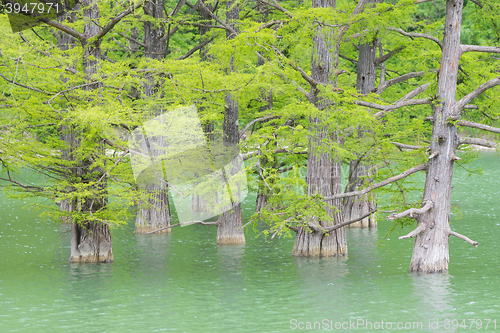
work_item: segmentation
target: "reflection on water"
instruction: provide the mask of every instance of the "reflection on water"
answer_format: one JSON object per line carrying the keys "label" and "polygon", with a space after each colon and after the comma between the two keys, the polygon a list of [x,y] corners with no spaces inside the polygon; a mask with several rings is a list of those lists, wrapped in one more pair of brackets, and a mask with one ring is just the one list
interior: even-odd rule
{"label": "reflection on water", "polygon": [[[378,245],[389,229],[390,223],[379,221],[378,230],[347,229],[349,258],[291,258],[293,239],[279,238],[267,241],[258,237],[250,230],[246,231],[247,245],[216,247],[216,227],[195,225],[174,229],[171,235],[135,235],[132,224],[112,231],[115,263],[102,265],[69,264],[69,238],[68,227],[41,222],[36,213],[23,209],[24,203],[3,197],[0,206],[0,331],[69,332],[75,331],[96,332],[133,332],[171,330],[183,332],[290,332],[290,320],[309,322],[361,320],[371,322],[423,322],[423,329],[419,332],[438,332],[442,330],[429,330],[429,321],[468,318],[497,319],[500,326],[500,285],[497,280],[500,272],[498,235],[500,231],[499,209],[500,183],[500,160],[493,153],[478,161],[486,170],[485,176],[469,176],[457,169],[452,200],[461,210],[461,219],[456,211],[452,216],[452,229],[480,242],[477,249],[458,239],[450,239],[450,273],[429,275],[407,273],[413,244],[411,240],[399,241],[397,237],[410,231],[411,227],[395,232],[385,246]],[[251,214],[254,196],[244,203],[244,220]],[[360,328],[358,332],[368,332],[372,330]],[[356,332],[352,329],[333,331]]]}

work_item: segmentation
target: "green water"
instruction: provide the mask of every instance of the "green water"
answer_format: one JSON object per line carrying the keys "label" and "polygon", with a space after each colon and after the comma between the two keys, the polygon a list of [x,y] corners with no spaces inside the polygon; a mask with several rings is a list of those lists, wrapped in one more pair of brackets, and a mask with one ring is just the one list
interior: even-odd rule
{"label": "green water", "polygon": [[[500,331],[499,241],[500,229],[500,159],[495,153],[485,153],[474,165],[482,165],[486,174],[467,178],[465,172],[457,167],[452,200],[462,212],[462,219],[452,218],[452,228],[481,243],[477,249],[457,238],[450,238],[450,269],[448,274],[428,275],[411,274],[407,272],[413,244],[411,240],[398,241],[397,237],[408,232],[410,228],[394,233],[384,247],[377,246],[391,225],[388,221],[380,221],[378,230],[347,230],[349,253],[348,259],[307,259],[290,257],[293,239],[275,239],[268,243],[246,230],[247,244],[242,247],[215,247],[216,231],[214,227],[196,225],[175,229],[172,235],[134,235],[132,225],[113,231],[114,263],[98,265],[69,264],[69,234],[64,232],[67,227],[42,222],[37,214],[24,208],[25,204],[2,195],[0,205],[0,332],[144,332],[167,331],[190,332],[286,332],[310,322],[333,323],[333,329],[316,325],[317,331],[370,332],[394,332],[398,322],[422,322],[422,329],[407,329],[402,331],[441,332],[485,332],[486,319],[492,319],[487,331],[494,331],[494,319]],[[481,330],[467,321],[467,328],[443,328],[446,320],[483,319]],[[254,198],[250,197],[244,205],[246,217],[252,213]],[[346,327],[349,321],[363,320],[363,325]],[[429,329],[429,321],[435,325],[437,319],[440,327],[436,330]],[[384,329],[375,328],[384,320]],[[387,322],[393,323],[392,330],[387,328]],[[372,328],[366,326],[365,321],[371,322]]]}

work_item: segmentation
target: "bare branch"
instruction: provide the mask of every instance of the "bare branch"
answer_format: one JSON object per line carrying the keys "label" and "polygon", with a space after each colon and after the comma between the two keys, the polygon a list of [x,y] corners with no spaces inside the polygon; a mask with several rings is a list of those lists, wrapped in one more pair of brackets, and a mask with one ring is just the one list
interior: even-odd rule
{"label": "bare branch", "polygon": [[497,143],[488,140],[477,138],[464,138],[459,140],[459,144],[463,144],[476,145],[491,148],[496,148],[498,147]]}
{"label": "bare branch", "polygon": [[358,105],[380,110],[382,110],[374,114],[375,117],[381,117],[386,113],[402,107],[416,105],[430,104],[431,102],[429,98],[423,99],[414,99],[405,101],[401,101],[391,105],[381,105],[373,103],[362,101],[356,101],[355,103]]}
{"label": "bare branch", "polygon": [[427,83],[417,88],[410,92],[399,100],[396,102],[401,102],[405,100],[409,100],[417,96],[424,91],[430,86],[430,83]]}
{"label": "bare branch", "polygon": [[370,186],[362,190],[344,193],[339,194],[332,196],[324,198],[325,201],[328,201],[348,197],[356,196],[360,196],[365,194],[373,190],[387,185],[407,177],[410,175],[420,171],[426,170],[429,164],[425,163],[407,170],[400,174],[389,178],[381,182],[374,184],[370,184]]}
{"label": "bare branch", "polygon": [[388,220],[392,220],[401,218],[409,215],[410,217],[414,218],[415,213],[420,215],[423,214],[435,206],[431,200],[427,200],[424,206],[419,209],[413,208],[407,210],[397,214],[395,213],[392,214],[387,217]]}
{"label": "bare branch", "polygon": [[467,237],[458,233],[454,231],[450,230],[449,233],[449,235],[451,235],[461,239],[469,243],[477,248],[478,246],[478,242],[473,241]]}
{"label": "bare branch", "polygon": [[453,112],[454,114],[458,114],[462,109],[474,99],[476,98],[487,90],[498,85],[500,85],[500,77],[498,77],[484,83],[467,95],[465,96],[457,102],[455,104],[453,107]]}
{"label": "bare branch", "polygon": [[414,237],[418,235],[420,233],[425,230],[425,225],[426,224],[422,223],[418,225],[416,229],[415,229],[411,232],[408,234],[404,236],[399,237],[399,240],[401,240]]}
{"label": "bare branch", "polygon": [[330,232],[340,228],[346,226],[364,219],[377,211],[377,209],[374,210],[369,212],[360,217],[353,219],[343,223],[326,228],[324,228],[325,231]]}
{"label": "bare branch", "polygon": [[495,53],[500,53],[500,47],[485,46],[473,45],[461,45],[461,51],[462,53],[471,52],[476,52]]}
{"label": "bare branch", "polygon": [[414,72],[403,75],[384,82],[384,83],[378,86],[373,92],[377,94],[381,94],[384,90],[393,85],[403,82],[412,78],[423,76],[426,73],[423,71],[419,72]]}
{"label": "bare branch", "polygon": [[424,148],[423,146],[417,146],[404,144],[396,142],[390,142],[394,145],[400,149],[407,149],[416,150]]}
{"label": "bare branch", "polygon": [[397,32],[405,36],[412,38],[424,38],[432,41],[438,44],[441,49],[443,48],[443,45],[439,39],[435,37],[431,36],[427,34],[421,33],[410,33],[398,28],[389,28],[389,30]]}
{"label": "bare branch", "polygon": [[482,124],[469,121],[465,121],[461,120],[462,121],[458,121],[457,125],[485,130],[491,132],[500,134],[500,128],[498,128]]}

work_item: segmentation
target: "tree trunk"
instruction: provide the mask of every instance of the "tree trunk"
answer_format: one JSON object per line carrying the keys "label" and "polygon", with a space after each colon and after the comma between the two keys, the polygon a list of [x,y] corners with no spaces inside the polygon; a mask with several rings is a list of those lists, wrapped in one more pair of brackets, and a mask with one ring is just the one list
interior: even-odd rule
{"label": "tree trunk", "polygon": [[[71,254],[69,262],[74,263],[108,263],[113,261],[113,257],[111,236],[109,226],[104,223],[92,221],[86,221],[82,223],[73,223],[71,230]],[[87,198],[85,203],[82,206],[82,210],[91,211],[97,211],[105,206],[106,202],[104,201],[98,202]]]}
{"label": "tree trunk", "polygon": [[[309,140],[309,150],[307,166],[306,179],[309,195],[318,193],[326,197],[341,193],[341,162],[328,153],[320,152],[324,140],[339,140],[337,133],[330,133],[328,129],[323,127],[320,118],[310,118],[312,136]],[[347,255],[347,248],[345,228],[339,228],[326,235],[322,232],[308,230],[310,229],[299,228],[291,255],[298,256],[321,257]],[[332,32],[330,28],[321,28],[314,38],[314,44],[311,75],[316,81],[326,84],[332,84],[333,62],[331,51],[331,42]],[[335,208],[335,212],[328,208],[327,210],[333,221],[319,221],[315,218],[310,222],[325,227],[341,223],[341,213],[342,203],[340,199],[329,202]],[[323,100],[318,96],[318,91],[313,88],[312,93],[314,104],[322,111],[329,101]],[[335,0],[313,0],[313,7],[335,7]],[[327,117],[326,113],[322,112],[322,117]]]}
{"label": "tree trunk", "polygon": [[[367,195],[360,197],[350,197],[344,198],[343,207],[343,213],[344,221],[348,221],[362,216],[376,209],[376,204],[375,199],[370,199]],[[356,161],[350,161],[349,179],[349,183],[345,192],[357,191],[365,182],[370,182],[370,166],[364,164],[364,163]],[[352,223],[347,227],[354,228],[363,228],[376,227],[377,223],[375,218],[375,214],[371,214],[370,216],[365,218],[358,222]]]}
{"label": "tree trunk", "polygon": [[455,115],[453,107],[455,103],[458,68],[461,54],[460,49],[460,34],[463,4],[463,0],[447,0],[446,11],[446,21],[444,31],[443,50],[438,85],[438,97],[441,102],[433,107],[434,111],[434,125],[430,148],[432,154],[439,153],[436,157],[430,159],[426,180],[423,201],[429,200],[433,202],[433,207],[425,213],[417,217],[418,226],[425,226],[425,230],[415,237],[413,253],[410,265],[410,271],[431,273],[438,272],[444,272],[448,271],[449,256],[450,210],[451,186],[453,174],[453,168],[458,141],[457,129],[455,125],[449,122],[449,118],[455,119],[460,115],[458,110]]}
{"label": "tree trunk", "polygon": [[[112,262],[113,258],[111,236],[108,224],[91,219],[81,221],[76,221],[72,226],[70,262],[78,262],[97,263]],[[84,158],[79,163],[79,167],[77,171],[82,183],[87,184],[95,182],[101,179],[101,182],[88,188],[93,193],[89,196],[81,198],[79,203],[73,200],[72,209],[90,213],[91,214],[106,208],[107,202],[107,197],[106,188],[107,184],[106,179],[99,166],[93,165],[89,158]],[[98,71],[98,62],[101,58],[100,40],[89,44],[82,45],[84,49],[83,67],[86,78],[89,81],[96,80],[94,76]],[[82,0],[82,6],[84,8],[84,19],[86,23],[84,30],[84,35],[87,39],[97,35],[100,29],[94,22],[99,20],[99,9],[95,0]],[[94,85],[86,87],[86,90],[96,89],[100,86],[100,82]],[[102,145],[98,154],[104,154],[105,150]]]}
{"label": "tree trunk", "polygon": [[[221,245],[232,244],[245,244],[245,239],[242,227],[241,202],[232,206],[219,217],[217,228],[217,244]],[[229,92],[225,95],[225,109],[223,127],[223,144],[227,147],[233,147],[238,145],[239,141],[239,129],[238,125],[239,117],[238,99]],[[237,31],[235,21],[239,19],[239,5],[233,6],[236,1],[227,1],[226,5],[229,10],[226,15],[228,25]],[[236,36],[227,30],[226,35],[227,39],[232,39]],[[232,70],[232,60],[228,71]]]}
{"label": "tree trunk", "polygon": [[[156,230],[171,225],[171,219],[168,198],[168,188],[162,181],[152,181],[144,186],[145,194],[147,198],[146,202],[139,202],[135,225],[135,232],[139,234]],[[161,60],[164,58],[166,50],[165,35],[165,28],[162,22],[159,26],[149,22],[144,22],[144,37],[143,42],[145,46],[145,57],[152,59]],[[144,8],[145,13],[158,21],[164,18],[163,0],[151,0],[145,3]],[[155,83],[153,78],[150,83],[144,85],[144,89],[146,98],[153,96],[155,92]],[[147,151],[153,157],[164,152],[150,151],[149,147],[153,147],[155,145],[147,145],[143,151]],[[160,115],[161,110],[154,110],[152,116]],[[167,229],[160,231],[163,233],[171,233],[171,229]],[[149,138],[149,140],[155,140],[155,138]],[[161,143],[160,146],[165,147]]]}
{"label": "tree trunk", "polygon": [[[376,41],[373,41],[359,45],[359,51],[357,71],[357,90],[362,94],[369,94],[375,88],[376,72],[375,60],[376,58]],[[362,216],[367,213],[376,209],[376,200],[367,196],[357,197],[348,197],[344,199],[343,206],[343,213],[344,221],[348,221]],[[370,177],[369,171],[371,167],[359,161],[350,161],[349,182],[346,192],[357,191],[365,182],[364,178]],[[358,222],[348,225],[352,228],[357,228],[376,227],[375,213]]]}
{"label": "tree trunk", "polygon": [[[67,126],[61,126],[58,130],[60,139],[69,147],[61,150],[61,158],[68,161],[72,159],[71,155],[74,149],[75,134],[74,131],[70,131]],[[76,42],[75,38],[63,32],[56,32],[57,43],[60,50],[66,51],[75,47]],[[70,199],[63,199],[59,204],[62,215],[60,219],[62,223],[72,223],[72,218],[68,215],[73,211],[73,206]],[[59,22],[67,21],[73,24],[76,20],[76,15],[73,11],[57,17]],[[65,83],[69,80],[62,75],[60,77],[61,81]],[[80,7],[78,3],[75,8],[75,10]],[[67,189],[71,191],[71,188]]]}

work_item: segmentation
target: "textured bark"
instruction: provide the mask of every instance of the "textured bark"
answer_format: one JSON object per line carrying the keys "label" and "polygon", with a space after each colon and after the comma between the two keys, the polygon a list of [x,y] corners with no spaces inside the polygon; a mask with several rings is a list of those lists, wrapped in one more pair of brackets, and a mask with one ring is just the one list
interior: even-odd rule
{"label": "textured bark", "polygon": [[[375,89],[376,71],[375,58],[376,60],[376,48],[377,40],[359,45],[358,67],[357,65],[357,90],[362,94],[368,94]],[[344,221],[348,221],[360,217],[369,212],[375,210],[377,206],[375,200],[371,199],[367,196],[349,197],[344,199],[343,206],[343,213]],[[369,172],[370,166],[358,161],[350,161],[349,182],[346,192],[357,191],[360,186],[370,177]],[[358,222],[349,225],[350,228],[357,228],[376,227],[375,213]]]}
{"label": "textured bark", "polygon": [[[70,262],[102,263],[107,262],[112,262],[113,258],[111,236],[108,223],[87,220],[86,221],[76,222],[72,223],[71,251]],[[106,186],[107,186],[106,178],[99,167],[94,165],[89,158],[85,158],[79,161],[79,166],[76,171],[81,180],[81,184],[88,184],[101,179],[101,182],[88,189],[94,192],[92,196],[81,198],[79,202],[72,201],[72,209],[93,213],[106,208],[107,202]],[[94,76],[98,71],[98,63],[101,58],[100,40],[95,42],[82,45],[84,49],[83,67],[86,78],[89,82],[95,80]],[[97,35],[100,29],[94,22],[97,22],[99,18],[99,10],[95,0],[83,0],[81,4],[84,8],[84,19],[86,24],[84,28],[84,37],[87,39]],[[94,89],[99,87],[101,83],[96,83],[95,85],[87,86],[86,90]],[[104,154],[104,147],[101,145],[99,154]]]}
{"label": "textured bark", "polygon": [[[236,244],[245,244],[245,239],[242,227],[241,204],[236,204],[231,207],[219,217],[217,228],[217,244],[221,245]],[[233,147],[239,144],[239,129],[238,125],[239,115],[239,111],[237,97],[228,92],[225,97],[225,109],[223,127],[223,144],[227,147]],[[235,22],[239,17],[239,9],[238,5],[234,6],[236,0],[226,2],[227,9],[231,9],[226,14],[228,24],[233,30],[238,31]],[[235,37],[231,32],[227,31],[227,38],[231,39]]]}
{"label": "textured bark", "polygon": [[[142,234],[172,225],[168,199],[168,188],[164,183],[158,180],[153,176],[152,181],[142,185],[147,198],[146,202],[139,202],[138,207],[138,212],[135,223],[135,233]],[[164,16],[164,0],[151,0],[145,3],[144,8],[145,13],[155,20],[155,23],[149,22],[144,22],[144,35],[143,42],[145,46],[145,50],[144,56],[151,59],[160,60],[164,58],[166,50],[166,44],[165,39],[166,37],[164,23],[158,23]],[[153,157],[163,154],[163,151],[157,151],[151,148],[157,146],[164,147],[166,143],[157,142],[163,138],[148,138],[150,144],[143,143],[143,151],[146,151]],[[152,97],[155,93],[155,83],[152,79],[151,82],[144,85],[145,98]],[[153,110],[152,117],[160,114],[162,110]],[[163,233],[171,233],[171,228],[159,231]]]}
{"label": "textured bark", "polygon": [[[324,140],[338,140],[336,133],[329,133],[328,129],[324,128],[319,118],[310,118],[312,136],[309,140],[309,150],[307,166],[306,179],[309,194],[319,193],[326,197],[341,193],[341,162],[334,157],[327,153],[318,153],[318,149]],[[296,235],[292,255],[297,256],[322,257],[347,255],[347,246],[344,226],[325,235],[323,232],[315,231],[311,232],[307,229],[300,227]],[[332,32],[330,28],[322,28],[314,38],[314,44],[311,75],[313,79],[321,83],[332,84],[333,67],[334,63],[331,51],[331,40]],[[339,198],[329,202],[332,206],[336,207],[335,211],[327,209],[333,221],[319,221],[315,218],[310,222],[325,227],[341,223],[341,214],[342,202]],[[322,100],[314,88],[311,93],[312,101],[321,111],[328,101]],[[313,7],[335,7],[335,0],[313,0]]]}
{"label": "textured bark", "polygon": [[425,227],[424,231],[418,234],[415,239],[413,252],[409,271],[416,272],[444,272],[448,271],[449,255],[449,234],[451,230],[449,225],[451,189],[455,153],[459,143],[456,126],[447,120],[451,117],[455,117],[460,114],[453,114],[453,107],[455,103],[458,69],[460,57],[460,34],[463,0],[448,0],[446,7],[446,21],[444,31],[443,51],[438,86],[438,94],[441,104],[434,106],[434,124],[432,138],[430,147],[432,154],[438,153],[438,155],[430,159],[426,180],[423,201],[433,201],[434,207],[416,218],[419,225]]}
{"label": "textured bark", "polygon": [[[108,224],[91,221],[86,221],[80,224],[78,223],[72,223],[71,234],[71,255],[69,261],[73,263],[107,263],[113,261],[113,257],[111,236]],[[92,200],[88,199],[81,205],[83,210],[90,211],[97,211],[102,208],[104,208],[106,204],[106,200]]]}
{"label": "textured bark", "polygon": [[[343,213],[344,221],[348,221],[363,216],[369,212],[374,211],[377,207],[376,203],[374,199],[370,199],[368,195],[360,196],[361,197],[356,196],[344,198],[343,207]],[[350,161],[349,184],[345,192],[351,192],[356,191],[363,186],[363,182],[371,182],[370,176],[370,167],[358,161]],[[347,227],[354,228],[361,228],[376,227],[377,225],[374,213],[358,222],[352,223]]]}
{"label": "textured bark", "polygon": [[[73,150],[75,139],[75,133],[69,130],[67,126],[61,126],[59,129],[59,135],[61,140],[69,147],[61,150],[62,159],[68,161],[72,159],[71,154]],[[58,47],[63,51],[66,51],[73,48],[76,44],[76,39],[70,35],[63,32],[57,31],[56,34]],[[65,215],[61,216],[61,222],[66,223],[71,223],[72,221],[68,214],[73,211],[73,205],[69,199],[66,199],[59,202],[60,210]],[[67,21],[73,23],[76,21],[76,15],[73,11],[58,17],[58,21],[61,22]],[[69,79],[61,75],[60,78],[62,82],[66,83]],[[79,8],[79,5],[75,6]]]}

